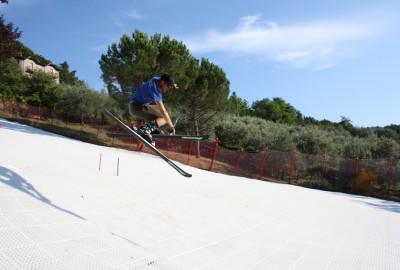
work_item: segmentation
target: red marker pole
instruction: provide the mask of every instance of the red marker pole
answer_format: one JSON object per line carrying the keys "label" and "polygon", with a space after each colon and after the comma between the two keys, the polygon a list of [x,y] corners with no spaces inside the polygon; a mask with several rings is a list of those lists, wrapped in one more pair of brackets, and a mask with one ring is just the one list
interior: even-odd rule
{"label": "red marker pole", "polygon": [[215,159],[216,154],[218,145],[218,138],[217,136],[215,143],[213,153],[211,162],[210,166],[209,171],[212,171],[213,164]]}
{"label": "red marker pole", "polygon": [[187,160],[187,164],[186,162],[187,166],[189,164],[189,160],[192,149],[193,142],[191,139],[190,143],[188,156]]}
{"label": "red marker pole", "polygon": [[262,177],[262,173],[264,168],[267,155],[268,151],[268,144],[266,144],[264,153],[262,162],[259,175],[260,180]]}
{"label": "red marker pole", "polygon": [[289,183],[291,183],[291,180],[295,164],[295,160],[296,152],[297,145],[295,143],[294,148],[294,149],[292,153],[292,157],[290,170],[289,177]]}
{"label": "red marker pole", "polygon": [[239,165],[239,162],[243,153],[244,149],[244,145],[242,145],[241,149],[238,155],[235,165],[233,174],[236,175],[236,171]]}

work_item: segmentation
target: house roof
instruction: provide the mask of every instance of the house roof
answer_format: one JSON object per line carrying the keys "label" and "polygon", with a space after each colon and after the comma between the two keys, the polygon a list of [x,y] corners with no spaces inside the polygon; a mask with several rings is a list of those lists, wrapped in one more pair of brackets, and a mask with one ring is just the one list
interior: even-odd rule
{"label": "house roof", "polygon": [[51,63],[43,64],[45,63],[40,62],[37,58],[29,56],[30,57],[16,57],[17,60],[25,60],[29,59],[33,61],[37,64],[44,67],[46,66],[50,66],[54,68],[55,70],[60,71],[61,69],[58,65]]}

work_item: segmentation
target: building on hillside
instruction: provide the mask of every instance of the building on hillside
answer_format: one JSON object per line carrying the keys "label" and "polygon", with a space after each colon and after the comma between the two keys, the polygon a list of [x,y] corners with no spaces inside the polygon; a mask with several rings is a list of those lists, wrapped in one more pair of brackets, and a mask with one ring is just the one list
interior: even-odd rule
{"label": "building on hillside", "polygon": [[26,57],[28,58],[17,58],[18,64],[24,75],[30,76],[33,72],[41,70],[42,71],[53,76],[55,79],[56,83],[60,84],[59,76],[59,72],[60,68],[57,65],[50,63],[46,65],[41,64],[39,61],[34,58],[30,57]]}

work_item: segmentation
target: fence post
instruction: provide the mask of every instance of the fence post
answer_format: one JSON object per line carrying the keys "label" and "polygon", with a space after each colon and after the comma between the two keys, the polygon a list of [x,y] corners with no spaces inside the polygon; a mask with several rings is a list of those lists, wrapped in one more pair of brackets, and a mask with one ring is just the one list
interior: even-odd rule
{"label": "fence post", "polygon": [[358,170],[359,160],[359,153],[360,155],[359,150],[359,148],[357,148],[356,152],[355,167],[355,178],[358,174]]}
{"label": "fence post", "polygon": [[26,118],[28,117],[28,106],[26,102],[24,102],[23,105],[23,110],[22,114],[23,112],[23,117]]}
{"label": "fence post", "polygon": [[391,153],[390,160],[390,165],[389,163],[390,168],[389,173],[389,178],[388,191],[390,195],[392,193],[392,189],[393,175],[393,163],[394,157],[393,153]]}
{"label": "fence post", "polygon": [[268,144],[266,144],[264,153],[262,162],[259,175],[260,180],[262,178],[262,174],[264,167],[267,155],[268,149]]}
{"label": "fence post", "polygon": [[131,151],[135,148],[134,147],[133,144],[134,146],[133,139],[131,136],[129,139],[129,145],[128,150]]}
{"label": "fence post", "polygon": [[11,116],[12,119],[13,117],[13,101],[11,96],[9,99],[9,112]]}
{"label": "fence post", "polygon": [[68,126],[68,121],[69,113],[66,113],[65,120],[65,128],[69,127]]}
{"label": "fence post", "polygon": [[293,149],[292,156],[291,165],[289,177],[289,183],[291,183],[291,180],[292,176],[295,163],[296,150],[297,146],[295,143],[294,147],[294,151]]}
{"label": "fence post", "polygon": [[326,164],[327,150],[327,149],[325,144],[323,151],[323,155],[322,168],[321,177],[320,188],[322,188],[322,180],[324,179],[325,173]]}
{"label": "fence post", "polygon": [[138,140],[137,139],[137,144],[136,151],[142,151],[143,149],[143,145],[142,141]]}
{"label": "fence post", "polygon": [[242,146],[237,158],[234,169],[234,175],[236,175],[236,171],[238,167],[240,159],[243,153],[244,149],[244,145],[242,143]]}
{"label": "fence post", "polygon": [[37,127],[40,127],[41,115],[41,111],[42,103],[40,99],[39,101],[38,114]]}
{"label": "fence post", "polygon": [[51,121],[51,125],[53,125],[54,117],[54,115],[56,111],[56,105],[54,105],[53,110]]}
{"label": "fence post", "polygon": [[[143,145],[142,141],[138,140],[137,141],[137,147],[136,151],[143,151]],[[138,127],[136,128],[140,129],[145,123],[144,120],[141,120]]]}
{"label": "fence post", "polygon": [[99,138],[99,132],[100,128],[100,124],[98,121],[97,126],[96,139],[97,141]]}
{"label": "fence post", "polygon": [[216,137],[216,139],[213,152],[212,158],[210,166],[209,171],[212,171],[212,169],[215,158],[218,145],[218,137]]}
{"label": "fence post", "polygon": [[193,140],[190,140],[189,150],[188,155],[187,161],[187,165],[189,165],[189,160],[192,149],[193,144]]}
{"label": "fence post", "polygon": [[355,184],[358,173],[359,159],[359,149],[357,146],[356,154],[355,163],[354,176],[352,184],[352,188],[354,189]]}
{"label": "fence post", "polygon": [[40,100],[39,104],[38,113],[38,118],[40,122],[41,119],[41,115],[42,101]]}
{"label": "fence post", "polygon": [[80,135],[82,135],[83,128],[84,122],[84,115],[82,112],[81,117],[81,122]]}

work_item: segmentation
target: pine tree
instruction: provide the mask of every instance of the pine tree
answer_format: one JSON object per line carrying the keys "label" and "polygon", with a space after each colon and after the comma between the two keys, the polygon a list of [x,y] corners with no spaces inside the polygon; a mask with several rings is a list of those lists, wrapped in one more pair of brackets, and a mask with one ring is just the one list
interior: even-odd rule
{"label": "pine tree", "polygon": [[20,32],[18,27],[14,29],[14,27],[12,23],[5,24],[5,20],[2,14],[0,17],[0,62],[3,62],[8,59],[14,57],[20,56],[21,52],[22,54],[22,49],[20,45],[21,44],[16,41],[21,37],[22,32],[21,30]]}

